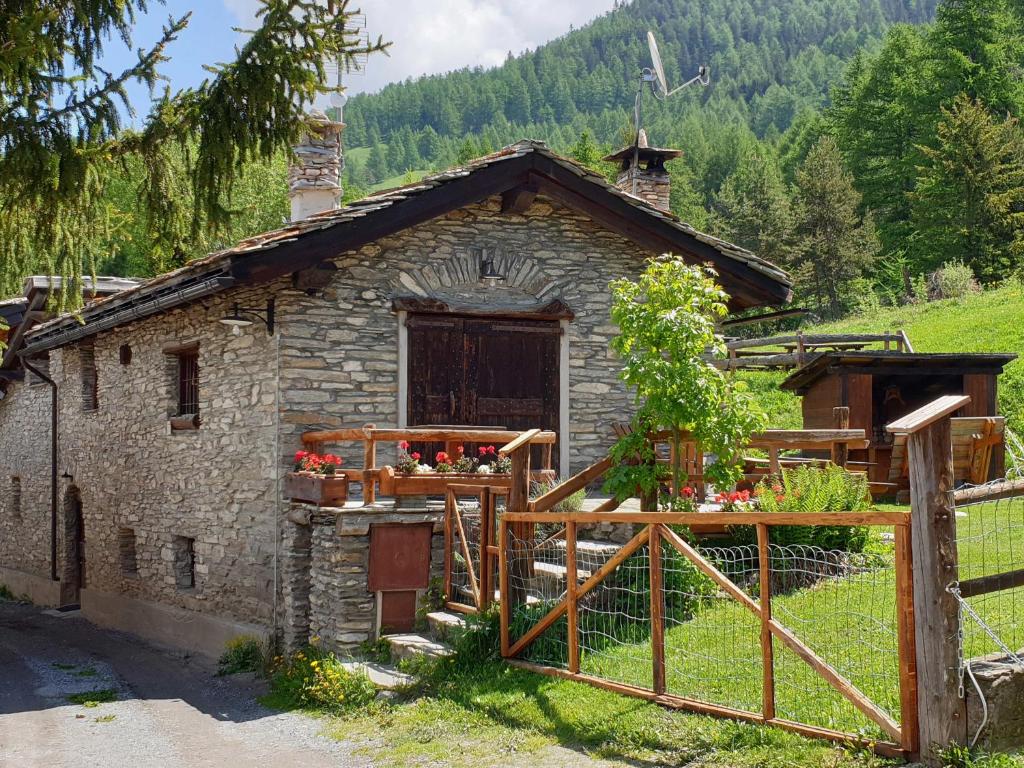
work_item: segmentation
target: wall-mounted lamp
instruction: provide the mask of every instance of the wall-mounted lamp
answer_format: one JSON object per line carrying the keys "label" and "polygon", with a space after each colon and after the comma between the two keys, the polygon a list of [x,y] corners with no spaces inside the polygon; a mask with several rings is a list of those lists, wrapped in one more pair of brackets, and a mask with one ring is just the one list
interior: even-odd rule
{"label": "wall-mounted lamp", "polygon": [[499,282],[505,277],[495,269],[493,255],[489,255],[487,251],[483,249],[476,249],[480,260],[479,275],[481,281],[490,286],[496,285]]}
{"label": "wall-mounted lamp", "polygon": [[237,302],[233,305],[232,312],[220,319],[220,323],[231,327],[234,335],[240,335],[242,328],[250,326],[254,322],[253,318],[266,324],[268,336],[273,336],[274,332],[275,310],[275,299],[269,298],[265,309],[240,306]]}

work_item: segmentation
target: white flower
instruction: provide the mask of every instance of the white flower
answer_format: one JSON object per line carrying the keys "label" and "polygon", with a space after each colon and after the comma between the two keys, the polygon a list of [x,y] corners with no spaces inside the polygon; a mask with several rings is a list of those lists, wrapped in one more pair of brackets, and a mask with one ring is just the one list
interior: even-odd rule
{"label": "white flower", "polygon": [[417,464],[414,473],[417,474],[423,474],[432,473],[433,469],[429,465],[421,464]]}
{"label": "white flower", "polygon": [[491,466],[484,464],[486,465],[481,465],[476,469],[477,473],[482,474],[492,474]]}

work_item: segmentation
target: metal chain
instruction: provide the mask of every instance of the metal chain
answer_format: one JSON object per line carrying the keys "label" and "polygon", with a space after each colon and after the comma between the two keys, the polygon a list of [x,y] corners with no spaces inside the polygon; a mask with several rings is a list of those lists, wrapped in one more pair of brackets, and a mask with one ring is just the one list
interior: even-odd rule
{"label": "metal chain", "polygon": [[[959,657],[962,671],[964,665],[963,654],[964,623],[963,614],[967,613],[986,633],[1001,650],[1008,657],[1016,664],[1024,667],[1024,660],[1008,647],[993,630],[969,604],[960,592],[959,582],[953,582],[947,587],[947,591],[958,601],[960,609],[960,625],[958,633],[959,641]],[[961,686],[962,684],[962,672],[961,674]]]}

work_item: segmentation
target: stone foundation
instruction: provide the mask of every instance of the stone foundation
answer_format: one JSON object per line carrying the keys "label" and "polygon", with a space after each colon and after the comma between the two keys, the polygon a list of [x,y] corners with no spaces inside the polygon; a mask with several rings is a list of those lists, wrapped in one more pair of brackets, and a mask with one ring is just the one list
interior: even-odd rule
{"label": "stone foundation", "polygon": [[[968,676],[964,683],[967,706],[968,733],[971,738],[982,728],[976,747],[992,751],[1002,751],[1024,747],[1024,668],[997,654],[970,660],[971,669],[984,697],[984,706],[978,692]],[[984,713],[987,705],[987,719]]]}
{"label": "stone foundation", "polygon": [[305,646],[312,637],[318,637],[323,647],[342,653],[355,652],[360,644],[379,637],[378,595],[368,590],[370,529],[373,524],[393,523],[414,524],[428,522],[433,524],[430,571],[431,579],[443,578],[443,504],[430,503],[415,509],[397,509],[388,501],[374,506],[349,509],[321,508],[296,504],[292,506],[283,525],[281,561],[282,597],[282,638],[285,651],[290,652]]}

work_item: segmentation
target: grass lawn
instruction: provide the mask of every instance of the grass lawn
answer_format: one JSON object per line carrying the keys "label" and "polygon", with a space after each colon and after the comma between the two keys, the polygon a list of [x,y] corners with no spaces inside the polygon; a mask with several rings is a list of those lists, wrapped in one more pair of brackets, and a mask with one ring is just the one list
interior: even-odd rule
{"label": "grass lawn", "polygon": [[[999,382],[999,411],[1006,416],[1012,428],[1024,430],[1019,425],[1024,425],[1024,323],[1020,322],[1024,290],[1020,283],[1010,283],[1003,287],[973,295],[963,300],[945,300],[893,308],[883,308],[868,315],[851,317],[838,322],[806,327],[806,333],[875,333],[903,328],[907,333],[916,352],[1004,352],[1015,353],[1023,357],[1008,365]],[[762,373],[743,372],[739,377],[748,382],[759,403],[768,411],[772,428],[799,428],[801,423],[799,398],[777,388],[785,376],[782,372]]]}

